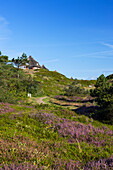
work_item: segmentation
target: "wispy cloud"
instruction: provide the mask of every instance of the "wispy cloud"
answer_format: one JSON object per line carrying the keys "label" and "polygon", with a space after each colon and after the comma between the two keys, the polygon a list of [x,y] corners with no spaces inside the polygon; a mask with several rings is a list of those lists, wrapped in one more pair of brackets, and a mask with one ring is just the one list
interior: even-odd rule
{"label": "wispy cloud", "polygon": [[108,56],[112,55],[113,57],[113,50],[108,50],[110,51],[105,50],[107,51],[101,51],[95,52],[84,54],[73,56],[74,58],[77,57],[87,57],[100,58],[108,58]]}
{"label": "wispy cloud", "polygon": [[113,57],[113,45],[108,43],[100,42],[102,41],[99,41],[95,42],[90,42],[90,45],[92,43],[93,44],[94,43],[103,45],[111,48],[111,50],[107,50],[94,52],[90,53],[82,54],[79,55],[79,54],[75,56],[70,56],[73,58],[85,57],[98,58],[104,58]]}
{"label": "wispy cloud", "polygon": [[113,45],[112,45],[108,43],[101,43],[104,45],[113,49]]}

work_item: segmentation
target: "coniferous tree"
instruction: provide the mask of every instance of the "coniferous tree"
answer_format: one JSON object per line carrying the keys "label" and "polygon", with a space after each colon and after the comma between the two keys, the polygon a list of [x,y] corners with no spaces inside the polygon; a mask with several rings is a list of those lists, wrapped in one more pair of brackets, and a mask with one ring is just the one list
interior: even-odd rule
{"label": "coniferous tree", "polygon": [[17,68],[18,70],[18,82],[19,80],[19,70],[20,66],[26,65],[29,61],[28,62],[27,56],[24,52],[21,57],[19,57],[16,59],[13,58],[12,61]]}
{"label": "coniferous tree", "polygon": [[95,85],[95,89],[90,91],[91,96],[94,97],[95,97],[95,101],[96,101],[100,108],[96,115],[98,119],[102,120],[106,120],[105,121],[110,123],[113,124],[113,83],[107,80],[107,78],[102,74],[97,80],[96,84]]}
{"label": "coniferous tree", "polygon": [[6,64],[8,61],[8,56],[4,55],[3,56],[0,50],[0,63],[2,64]]}

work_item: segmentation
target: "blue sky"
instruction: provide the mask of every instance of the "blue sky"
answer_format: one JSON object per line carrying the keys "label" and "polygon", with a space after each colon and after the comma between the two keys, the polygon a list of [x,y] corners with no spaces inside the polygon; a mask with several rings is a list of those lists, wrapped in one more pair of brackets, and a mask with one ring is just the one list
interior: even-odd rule
{"label": "blue sky", "polygon": [[50,70],[56,70],[61,73],[69,77],[81,79],[92,79],[97,77],[102,74],[108,75],[113,73],[113,0],[4,0],[0,0],[0,50],[4,54],[8,55],[10,59],[14,57],[15,58],[21,55],[23,52],[27,54],[27,56],[32,55],[41,65],[43,64]]}

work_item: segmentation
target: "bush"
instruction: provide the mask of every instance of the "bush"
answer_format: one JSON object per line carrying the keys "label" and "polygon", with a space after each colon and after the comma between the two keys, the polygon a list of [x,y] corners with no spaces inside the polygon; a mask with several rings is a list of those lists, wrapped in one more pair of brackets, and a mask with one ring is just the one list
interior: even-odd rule
{"label": "bush", "polygon": [[[33,78],[32,79],[31,75],[27,75],[22,71],[24,70],[18,70],[11,65],[3,64],[0,63],[0,101],[3,102],[16,103],[17,101],[25,99],[27,97],[27,93],[31,93],[34,96],[38,96],[43,94],[40,83]],[[19,73],[19,77],[18,79],[18,75]]]}
{"label": "bush", "polygon": [[84,88],[77,86],[70,85],[68,89],[65,89],[65,95],[68,96],[73,96],[80,95],[84,95],[88,94],[88,90],[87,92]]}
{"label": "bush", "polygon": [[98,118],[100,120],[106,121],[108,123],[113,124],[113,84],[111,84],[108,80],[107,82],[107,78],[102,74],[97,80],[97,81],[95,85],[95,89],[90,91],[91,96],[96,98],[95,100],[100,107],[99,111],[96,114],[96,118]]}

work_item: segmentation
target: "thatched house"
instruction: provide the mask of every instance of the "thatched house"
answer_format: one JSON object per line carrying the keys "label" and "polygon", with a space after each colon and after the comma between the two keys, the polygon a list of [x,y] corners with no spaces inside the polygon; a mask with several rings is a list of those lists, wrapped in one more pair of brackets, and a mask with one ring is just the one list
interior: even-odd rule
{"label": "thatched house", "polygon": [[41,69],[41,68],[49,70],[43,65],[41,67],[40,64],[35,60],[34,60],[32,56],[29,56],[28,59],[29,62],[25,65],[20,66],[21,69],[34,69],[32,70],[37,69]]}
{"label": "thatched house", "polygon": [[27,67],[26,65],[27,68],[32,69],[40,69],[41,68],[40,64],[36,61],[34,60],[32,56],[30,56],[28,57],[29,63]]}

